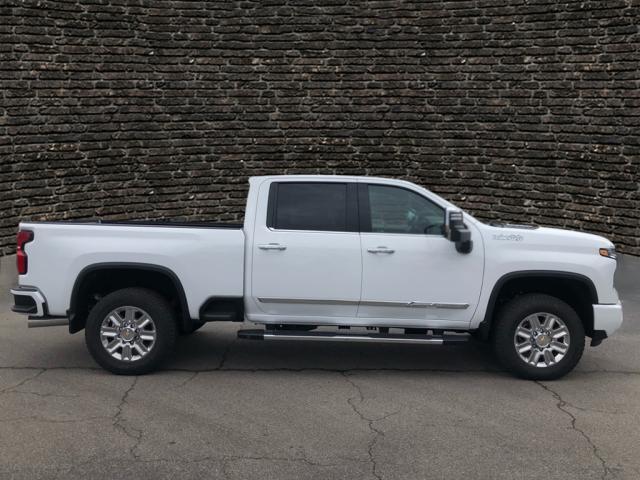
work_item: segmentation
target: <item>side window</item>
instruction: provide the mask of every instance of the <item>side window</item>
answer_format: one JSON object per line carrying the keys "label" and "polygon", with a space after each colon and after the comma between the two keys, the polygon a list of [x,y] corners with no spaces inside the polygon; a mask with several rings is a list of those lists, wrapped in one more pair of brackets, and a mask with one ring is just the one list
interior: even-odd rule
{"label": "side window", "polygon": [[417,234],[423,234],[442,235],[444,231],[445,215],[445,210],[424,197],[412,191],[397,187],[380,185],[368,185],[368,196],[371,226],[371,232],[386,233]]}
{"label": "side window", "polygon": [[309,183],[284,182],[277,184],[274,194],[270,195],[270,203],[273,202],[273,208],[269,213],[268,226],[278,229],[289,230],[348,231],[347,224],[347,184],[339,183],[321,183],[317,182]]}

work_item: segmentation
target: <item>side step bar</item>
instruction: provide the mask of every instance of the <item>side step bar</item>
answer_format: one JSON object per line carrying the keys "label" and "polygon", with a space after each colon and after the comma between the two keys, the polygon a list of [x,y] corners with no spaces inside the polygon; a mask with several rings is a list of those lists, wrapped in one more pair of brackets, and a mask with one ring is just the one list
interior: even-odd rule
{"label": "side step bar", "polygon": [[448,345],[466,343],[469,339],[469,335],[465,334],[446,334],[438,336],[428,335],[404,334],[390,334],[376,333],[360,335],[356,334],[343,334],[331,332],[276,331],[257,330],[238,330],[238,338],[242,339],[259,340],[296,340],[317,341],[362,342],[401,343],[417,344]]}

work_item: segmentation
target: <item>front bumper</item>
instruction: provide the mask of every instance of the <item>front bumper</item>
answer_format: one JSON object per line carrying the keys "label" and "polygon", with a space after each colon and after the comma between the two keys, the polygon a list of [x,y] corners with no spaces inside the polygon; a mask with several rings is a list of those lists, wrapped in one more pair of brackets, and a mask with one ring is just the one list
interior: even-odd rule
{"label": "front bumper", "polygon": [[621,301],[616,304],[597,304],[593,305],[594,331],[604,332],[607,336],[609,336],[619,329],[623,321],[623,314]]}
{"label": "front bumper", "polygon": [[36,287],[19,287],[9,290],[14,297],[14,304],[11,310],[17,313],[28,315],[28,328],[51,326],[59,326],[68,325],[70,321],[65,317],[61,317],[51,316],[48,314],[46,300],[43,294]]}

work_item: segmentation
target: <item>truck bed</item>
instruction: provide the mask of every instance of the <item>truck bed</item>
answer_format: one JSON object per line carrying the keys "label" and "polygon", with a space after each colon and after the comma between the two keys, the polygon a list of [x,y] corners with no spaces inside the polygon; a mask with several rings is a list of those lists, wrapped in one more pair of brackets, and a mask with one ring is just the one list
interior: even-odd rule
{"label": "truck bed", "polygon": [[21,285],[37,286],[46,299],[50,315],[66,315],[76,279],[80,277],[84,270],[92,266],[108,264],[121,265],[159,265],[168,270],[178,278],[184,289],[191,318],[198,318],[200,308],[214,291],[217,296],[234,297],[243,297],[244,259],[244,233],[240,225],[199,222],[136,221],[130,222],[25,222],[20,225],[20,229],[34,231],[34,239],[25,246],[29,259],[28,273],[21,277]]}

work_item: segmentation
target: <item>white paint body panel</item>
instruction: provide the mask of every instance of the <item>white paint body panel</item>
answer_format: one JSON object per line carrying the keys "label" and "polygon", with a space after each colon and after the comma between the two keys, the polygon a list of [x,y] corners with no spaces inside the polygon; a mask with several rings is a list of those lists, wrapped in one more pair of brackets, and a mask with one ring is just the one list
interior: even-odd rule
{"label": "white paint body panel", "polygon": [[480,224],[480,229],[485,241],[485,272],[482,292],[478,308],[471,322],[472,328],[478,325],[484,318],[493,287],[503,276],[521,271],[542,271],[563,272],[581,275],[591,280],[596,290],[599,304],[617,304],[619,299],[613,284],[616,262],[598,254],[598,248],[610,248],[614,245],[605,238],[585,233],[543,227],[534,230],[501,228]]}
{"label": "white paint body panel", "polygon": [[622,324],[623,320],[622,304],[619,301],[617,304],[611,305],[593,305],[594,315],[594,329],[599,330],[603,330],[607,332],[614,332],[619,329]]}
{"label": "white paint body panel", "polygon": [[[103,263],[141,263],[163,267],[174,272],[184,288],[191,317],[198,318],[200,307],[208,297],[244,297],[246,318],[256,323],[276,323],[474,329],[484,320],[493,288],[505,275],[525,271],[552,271],[583,275],[592,281],[597,291],[599,305],[594,306],[595,326],[611,334],[622,322],[622,313],[612,279],[617,262],[598,255],[598,249],[614,246],[607,239],[594,235],[564,230],[541,228],[533,230],[485,225],[465,213],[464,219],[472,233],[473,251],[467,255],[456,252],[454,244],[439,236],[345,232],[278,231],[267,228],[266,222],[269,185],[275,181],[367,182],[401,186],[419,193],[445,209],[455,206],[425,189],[404,181],[364,177],[328,176],[275,176],[251,178],[244,229],[190,227],[46,223],[23,223],[20,228],[34,230],[35,240],[25,246],[29,257],[29,272],[19,278],[19,285],[37,287],[44,297],[50,315],[65,315],[69,306],[73,285],[80,272],[88,266]],[[429,304],[469,305],[465,308],[439,308],[427,305],[407,307],[401,304],[410,302]],[[372,255],[367,248],[385,246],[395,250],[393,255]],[[261,250],[257,246],[277,242],[287,250]]]}
{"label": "white paint body panel", "polygon": [[34,231],[34,241],[26,245],[29,262],[28,273],[19,277],[19,285],[37,287],[46,299],[50,315],[66,315],[75,281],[82,270],[88,266],[104,263],[136,263],[160,266],[171,270],[180,280],[186,295],[191,318],[199,318],[198,309],[211,294],[222,296],[243,296],[244,233],[240,229],[181,227],[47,223],[24,223],[19,227]]}
{"label": "white paint body panel", "polygon": [[[365,233],[361,234],[363,262],[362,289],[362,300],[357,316],[363,318],[392,318],[402,325],[408,318],[434,326],[441,324],[453,325],[457,323],[461,329],[467,327],[476,308],[481,291],[484,259],[482,241],[473,227],[476,246],[469,255],[458,254],[452,243],[442,236]],[[397,302],[424,304],[467,305],[462,308],[415,307],[393,304]],[[379,247],[385,247],[395,252],[391,254],[368,252]],[[390,304],[377,305],[382,301]]]}

